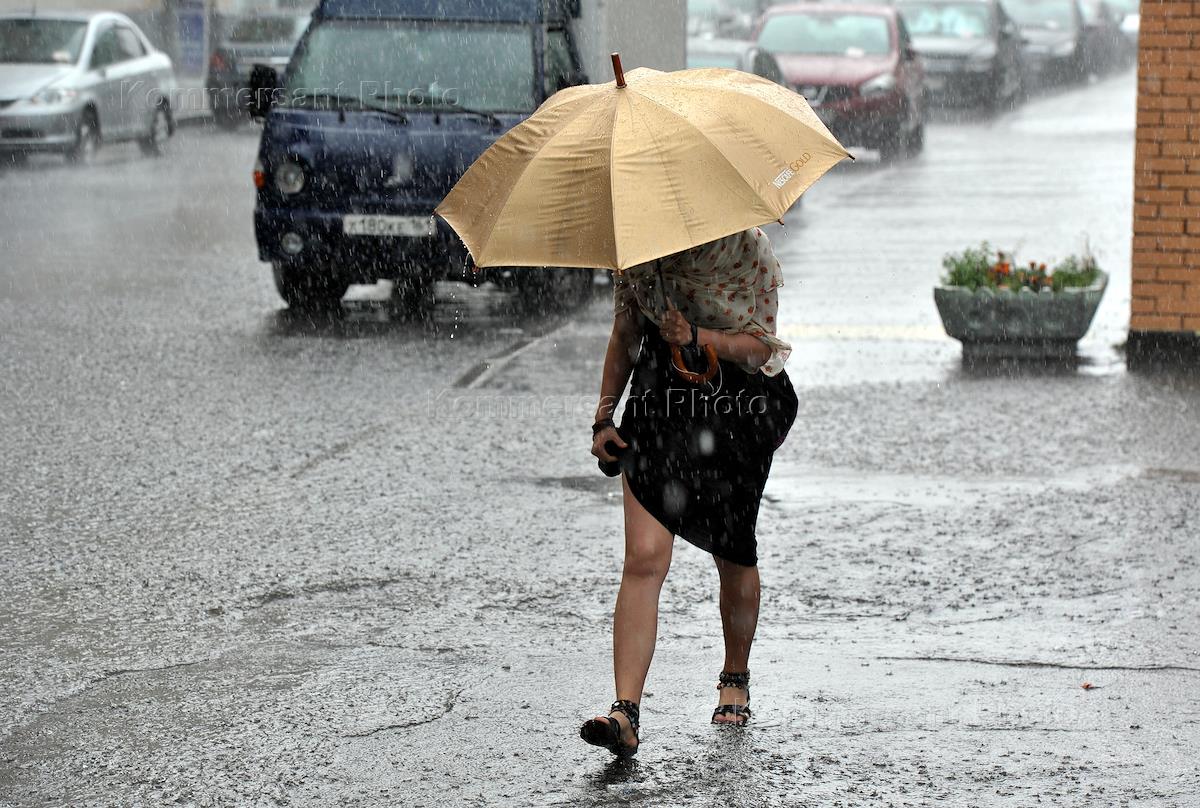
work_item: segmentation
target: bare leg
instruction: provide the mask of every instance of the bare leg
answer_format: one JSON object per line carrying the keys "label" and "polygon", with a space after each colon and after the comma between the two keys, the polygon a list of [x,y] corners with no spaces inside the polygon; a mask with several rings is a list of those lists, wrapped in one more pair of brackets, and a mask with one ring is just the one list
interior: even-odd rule
{"label": "bare leg", "polygon": [[[725,648],[724,671],[740,672],[749,670],[749,656],[758,621],[760,598],[760,581],[758,568],[740,565],[714,557],[720,577],[720,606]],[[747,704],[747,691],[741,688],[727,687],[720,691],[719,704]],[[731,715],[716,716],[718,722],[740,723],[744,719]]]}
{"label": "bare leg", "polygon": [[[633,495],[622,475],[626,542],[623,572],[614,614],[613,641],[614,670],[617,699],[627,699],[639,704],[656,643],[659,594],[670,564],[674,537],[667,529],[645,510]],[[624,743],[633,744],[634,737],[627,718],[621,713],[615,711],[609,714],[621,723]]]}

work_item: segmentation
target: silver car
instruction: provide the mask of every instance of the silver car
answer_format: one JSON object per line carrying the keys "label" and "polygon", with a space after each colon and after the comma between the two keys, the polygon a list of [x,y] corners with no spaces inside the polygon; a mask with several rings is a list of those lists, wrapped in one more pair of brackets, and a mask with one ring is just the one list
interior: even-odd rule
{"label": "silver car", "polygon": [[136,140],[147,155],[161,154],[175,127],[170,101],[175,96],[175,79],[170,58],[155,48],[131,20],[120,14],[103,12],[79,14],[41,13],[29,15],[0,15],[0,154],[20,154],[37,151],[58,151],[73,161],[87,161],[102,143]]}

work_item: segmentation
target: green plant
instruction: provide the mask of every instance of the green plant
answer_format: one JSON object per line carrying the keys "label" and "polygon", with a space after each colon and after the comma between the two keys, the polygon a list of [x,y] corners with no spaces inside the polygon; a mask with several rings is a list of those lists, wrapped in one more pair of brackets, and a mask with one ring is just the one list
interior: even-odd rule
{"label": "green plant", "polygon": [[1087,287],[1092,285],[1096,280],[1100,270],[1093,256],[1089,252],[1081,256],[1069,256],[1055,266],[1052,276],[1052,286],[1056,292],[1068,287]]}
{"label": "green plant", "polygon": [[1026,288],[1038,291],[1048,288],[1058,292],[1066,288],[1091,286],[1096,280],[1100,271],[1093,255],[1087,250],[1080,256],[1072,255],[1065,258],[1050,271],[1045,263],[1031,261],[1025,266],[1017,266],[1013,254],[995,250],[985,241],[977,247],[968,247],[960,253],[948,253],[943,260],[944,275],[943,283],[948,286],[965,287],[973,291],[981,288],[998,289],[1005,288],[1015,291]]}
{"label": "green plant", "polygon": [[992,249],[986,240],[977,248],[969,247],[959,254],[947,254],[943,260],[943,267],[946,271],[945,285],[967,287],[973,290],[989,284],[988,276],[992,265],[991,259]]}

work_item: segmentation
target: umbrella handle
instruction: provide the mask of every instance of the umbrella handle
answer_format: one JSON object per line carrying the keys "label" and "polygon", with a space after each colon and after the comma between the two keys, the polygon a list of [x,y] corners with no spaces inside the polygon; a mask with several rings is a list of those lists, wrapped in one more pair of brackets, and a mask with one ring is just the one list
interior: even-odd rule
{"label": "umbrella handle", "polygon": [[694,372],[687,369],[683,359],[681,347],[677,345],[671,345],[672,364],[673,370],[684,380],[693,384],[700,384],[710,381],[716,374],[719,367],[717,354],[715,348],[710,344],[702,345],[707,364],[706,370],[699,372]]}

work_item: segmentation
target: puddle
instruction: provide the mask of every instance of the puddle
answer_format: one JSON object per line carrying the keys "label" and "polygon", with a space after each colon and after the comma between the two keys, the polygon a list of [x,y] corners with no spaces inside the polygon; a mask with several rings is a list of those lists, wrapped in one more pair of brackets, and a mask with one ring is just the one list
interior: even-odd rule
{"label": "puddle", "polygon": [[542,487],[564,488],[570,490],[591,492],[607,496],[619,496],[621,492],[620,478],[610,478],[603,475],[598,471],[594,475],[558,477],[545,477],[531,478],[535,484]]}
{"label": "puddle", "polygon": [[1161,468],[1149,468],[1142,471],[1140,476],[1145,479],[1156,480],[1188,484],[1200,484],[1200,471],[1192,470]]}

